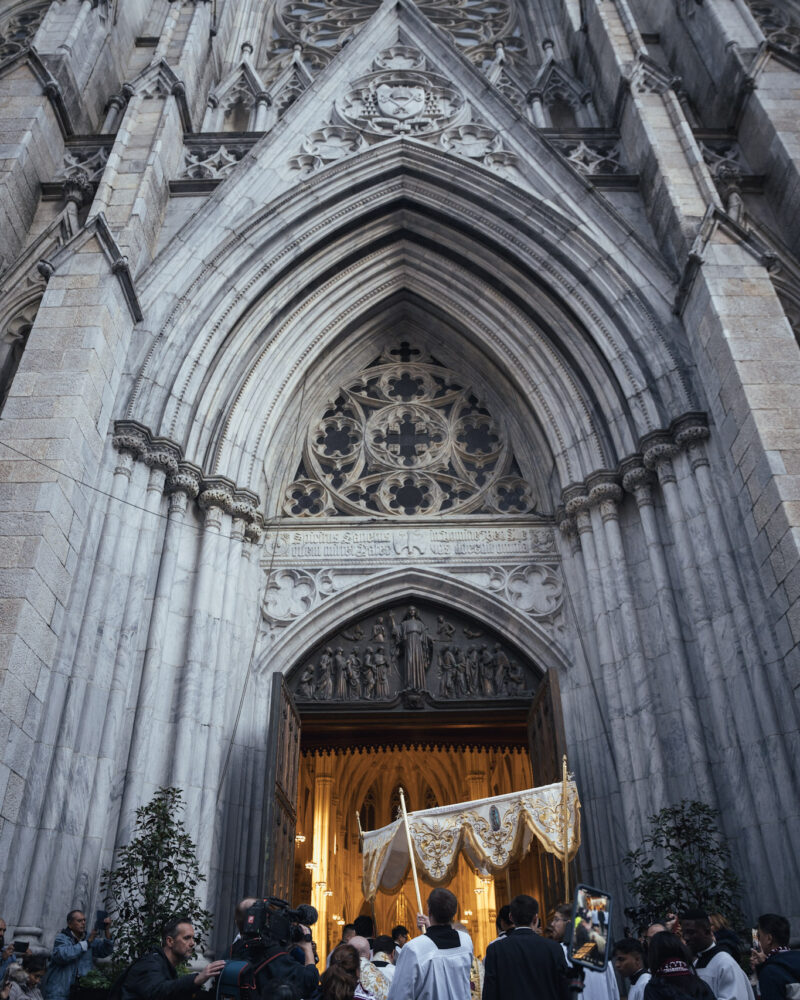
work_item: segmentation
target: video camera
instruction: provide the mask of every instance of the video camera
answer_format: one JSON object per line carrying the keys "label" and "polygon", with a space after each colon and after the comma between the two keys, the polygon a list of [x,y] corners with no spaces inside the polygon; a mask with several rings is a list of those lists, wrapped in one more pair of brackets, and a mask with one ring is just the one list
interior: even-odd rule
{"label": "video camera", "polygon": [[263,947],[274,945],[284,946],[304,941],[311,941],[311,935],[301,930],[300,925],[312,926],[318,919],[318,911],[312,906],[303,903],[296,909],[292,909],[287,901],[274,897],[259,900],[246,911],[241,936],[243,947],[249,953]]}
{"label": "video camera", "polygon": [[[313,906],[303,904],[293,910],[287,901],[274,897],[259,900],[246,911],[240,937],[231,948],[231,957],[217,981],[217,1000],[261,1000],[268,997],[280,1000],[301,996],[301,992],[293,988],[291,982],[275,981],[271,966],[274,957],[286,954],[295,944],[311,940],[311,935],[301,929],[301,925],[310,926],[318,920],[318,912]],[[299,974],[303,964],[297,964],[295,971]]]}

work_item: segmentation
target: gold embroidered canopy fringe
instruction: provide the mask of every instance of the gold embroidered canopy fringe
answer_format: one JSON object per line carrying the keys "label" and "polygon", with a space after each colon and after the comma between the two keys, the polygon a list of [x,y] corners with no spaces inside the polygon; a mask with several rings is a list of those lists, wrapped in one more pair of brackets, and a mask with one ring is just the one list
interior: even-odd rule
{"label": "gold embroidered canopy fringe", "polygon": [[[565,851],[571,861],[580,846],[580,803],[574,780],[567,781],[567,820],[565,824],[562,809],[562,782],[509,794],[408,813],[408,821],[416,864],[427,880],[436,884],[445,884],[454,875],[461,851],[476,871],[496,876],[525,856],[535,838],[545,851],[563,858]],[[373,899],[379,890],[395,892],[407,876],[410,865],[408,842],[402,818],[389,825],[363,834],[363,891],[366,899]],[[566,846],[564,829],[568,830]]]}

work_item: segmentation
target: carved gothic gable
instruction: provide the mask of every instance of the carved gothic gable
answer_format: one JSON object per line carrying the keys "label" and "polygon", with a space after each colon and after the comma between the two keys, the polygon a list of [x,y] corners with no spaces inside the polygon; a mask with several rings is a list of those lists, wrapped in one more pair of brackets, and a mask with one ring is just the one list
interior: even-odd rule
{"label": "carved gothic gable", "polygon": [[407,602],[386,607],[345,625],[322,641],[293,673],[288,684],[300,706],[390,709],[441,707],[447,704],[506,701],[527,698],[538,683],[540,670],[494,630],[468,616],[431,603]]}
{"label": "carved gothic gable", "polygon": [[535,504],[531,489],[521,476],[503,427],[495,421],[466,379],[438,362],[436,358],[405,342],[384,351],[371,365],[344,381],[319,418],[309,428],[296,479],[285,492],[284,512],[288,517],[311,518],[335,514],[398,517],[421,515],[482,513],[521,515],[531,512]]}

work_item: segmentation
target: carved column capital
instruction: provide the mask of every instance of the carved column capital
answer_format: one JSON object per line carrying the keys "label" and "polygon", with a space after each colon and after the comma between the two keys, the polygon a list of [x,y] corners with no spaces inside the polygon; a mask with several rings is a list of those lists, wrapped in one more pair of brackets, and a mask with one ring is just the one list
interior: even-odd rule
{"label": "carved column capital", "polygon": [[264,524],[263,517],[260,512],[256,511],[255,518],[245,527],[245,538],[254,545],[258,545],[262,538],[264,531]]}
{"label": "carved column capital", "polygon": [[217,507],[229,513],[232,505],[235,487],[234,483],[225,477],[220,476],[203,479],[198,497],[198,504],[202,509],[206,510],[212,507]]}
{"label": "carved column capital", "polygon": [[194,499],[198,494],[203,470],[191,463],[183,461],[179,463],[177,471],[168,477],[166,485],[166,492],[170,495],[174,493],[183,493],[189,499]]}
{"label": "carved column capital", "polygon": [[235,485],[232,481],[220,476],[203,479],[197,499],[197,503],[204,512],[204,523],[207,528],[220,529],[223,513],[229,513],[232,507]]}
{"label": "carved column capital", "polygon": [[582,510],[587,507],[589,500],[585,488],[583,484],[570,484],[562,490],[562,500],[564,504],[564,509],[567,516],[573,518]]}
{"label": "carved column capital", "polygon": [[122,454],[130,454],[136,461],[146,452],[150,442],[150,435],[146,427],[134,421],[118,421],[115,426],[115,433],[111,441],[115,449]]}
{"label": "carved column capital", "polygon": [[653,473],[645,466],[641,455],[635,455],[621,463],[622,482],[623,488],[628,492],[633,494],[637,504],[640,507],[646,504],[653,504]]}
{"label": "carved column capital", "polygon": [[672,435],[667,432],[660,431],[646,436],[641,443],[641,449],[645,466],[656,472],[660,483],[671,482],[675,481],[675,477],[672,460],[679,451],[678,446],[672,441]]}
{"label": "carved column capital", "polygon": [[168,476],[174,475],[178,472],[181,455],[181,450],[178,445],[166,438],[153,438],[150,443],[144,455],[144,461],[150,468],[162,468]]}
{"label": "carved column capital", "polygon": [[705,413],[690,413],[679,418],[670,426],[676,444],[682,448],[709,438],[710,434]]}
{"label": "carved column capital", "polygon": [[702,446],[703,442],[709,438],[710,434],[705,415],[701,414],[689,414],[674,422],[672,429],[676,444],[687,453],[693,473],[700,467],[709,464],[707,456]]}

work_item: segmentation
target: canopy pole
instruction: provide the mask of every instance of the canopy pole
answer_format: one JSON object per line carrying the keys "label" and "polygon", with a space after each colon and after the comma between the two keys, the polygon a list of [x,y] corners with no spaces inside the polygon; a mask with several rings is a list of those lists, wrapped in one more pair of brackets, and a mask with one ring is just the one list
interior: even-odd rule
{"label": "canopy pole", "polygon": [[[420,890],[410,829],[405,803],[404,792],[401,786],[400,791],[400,805],[406,833],[410,861],[418,906],[418,913],[423,914],[423,910]],[[423,933],[427,933],[425,927],[423,926]]]}
{"label": "canopy pole", "polygon": [[568,862],[569,844],[569,825],[568,802],[568,778],[567,757],[564,753],[562,763],[562,821],[563,827],[562,831],[563,841],[563,875],[564,881],[565,903],[570,901]]}

